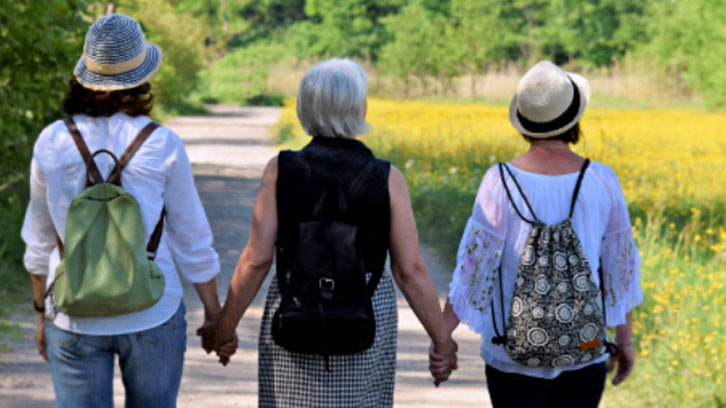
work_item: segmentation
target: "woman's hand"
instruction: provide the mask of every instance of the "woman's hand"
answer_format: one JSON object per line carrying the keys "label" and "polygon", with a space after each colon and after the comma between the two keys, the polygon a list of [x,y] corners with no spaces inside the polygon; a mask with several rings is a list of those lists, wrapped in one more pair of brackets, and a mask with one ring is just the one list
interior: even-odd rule
{"label": "woman's hand", "polygon": [[442,383],[447,381],[452,371],[458,368],[457,356],[458,346],[456,342],[450,338],[444,345],[437,347],[433,342],[431,345],[429,351],[429,368],[431,373],[434,378],[434,384],[437,388]]}
{"label": "woman's hand", "polygon": [[608,372],[612,372],[617,364],[617,371],[612,381],[612,385],[616,386],[623,382],[628,376],[632,370],[634,365],[635,355],[634,349],[632,341],[618,345],[619,348],[617,356],[611,356],[608,361]]}
{"label": "woman's hand", "polygon": [[47,354],[45,332],[45,320],[43,315],[39,315],[37,324],[36,329],[35,338],[38,352],[43,358],[48,363],[48,358]]}
{"label": "woman's hand", "polygon": [[229,363],[231,356],[235,354],[238,347],[238,337],[235,332],[235,334],[232,340],[222,345],[218,351],[217,349],[217,356],[219,357],[219,361],[224,367]]}
{"label": "woman's hand", "polygon": [[622,383],[628,376],[634,367],[635,354],[632,337],[632,312],[626,313],[626,323],[616,326],[615,331],[615,342],[618,346],[618,355],[609,357],[608,364],[608,372],[611,372],[617,364],[617,371],[612,381],[613,386]]}
{"label": "woman's hand", "polygon": [[[202,347],[209,355],[213,350],[219,358],[219,362],[224,366],[228,364],[231,356],[235,353],[238,346],[238,338],[235,332],[231,334],[223,333],[218,326],[214,322],[206,321],[203,325],[197,329],[197,335],[201,336]],[[226,341],[221,339],[228,339]]]}

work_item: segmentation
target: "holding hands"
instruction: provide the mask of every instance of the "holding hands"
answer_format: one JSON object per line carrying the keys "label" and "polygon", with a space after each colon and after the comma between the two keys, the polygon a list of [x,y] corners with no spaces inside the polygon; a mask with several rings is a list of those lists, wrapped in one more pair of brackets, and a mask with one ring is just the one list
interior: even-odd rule
{"label": "holding hands", "polygon": [[197,330],[197,335],[201,337],[202,347],[209,355],[213,350],[218,355],[220,364],[225,366],[229,363],[231,355],[235,354],[238,345],[238,335],[233,331],[229,333],[224,332],[219,326],[216,319],[205,318],[205,322]]}
{"label": "holding hands", "polygon": [[458,344],[449,336],[448,340],[443,345],[438,345],[433,342],[432,343],[429,350],[429,369],[434,380],[434,384],[437,388],[442,383],[447,381],[453,370],[458,368],[457,358]]}

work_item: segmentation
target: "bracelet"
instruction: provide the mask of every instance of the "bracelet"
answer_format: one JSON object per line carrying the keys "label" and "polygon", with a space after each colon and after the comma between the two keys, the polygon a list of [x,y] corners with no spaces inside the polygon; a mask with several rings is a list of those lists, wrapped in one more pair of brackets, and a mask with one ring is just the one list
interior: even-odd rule
{"label": "bracelet", "polygon": [[32,301],[34,310],[38,313],[45,313],[45,306],[42,302],[41,305],[43,306],[38,306],[38,305],[35,300]]}

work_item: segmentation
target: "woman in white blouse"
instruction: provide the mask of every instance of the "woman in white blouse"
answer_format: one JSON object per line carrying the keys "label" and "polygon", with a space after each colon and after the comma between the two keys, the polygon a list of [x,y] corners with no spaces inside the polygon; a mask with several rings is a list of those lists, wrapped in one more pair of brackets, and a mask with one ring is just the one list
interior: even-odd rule
{"label": "woman in white blouse", "polygon": [[[204,305],[206,319],[211,322],[221,311],[215,277],[220,268],[217,255],[212,245],[212,234],[192,177],[192,170],[182,142],[171,129],[149,126],[153,97],[148,81],[161,64],[161,50],[154,44],[146,42],[139,23],[122,14],[114,14],[97,19],[88,32],[83,55],[78,62],[63,103],[68,123],[58,120],[45,128],[35,143],[31,166],[30,199],[21,234],[27,246],[24,259],[33,287],[35,308],[38,313],[36,337],[38,351],[49,363],[58,407],[112,407],[113,401],[114,359],[118,357],[126,398],[126,407],[175,407],[180,384],[186,345],[186,325],[182,286],[174,264],[188,281],[192,282]],[[154,261],[164,275],[165,285],[161,298],[151,307],[136,312],[106,317],[76,317],[61,313],[45,315],[54,306],[43,296],[53,281],[56,269],[60,262],[71,202],[85,187],[87,168],[83,146],[91,153],[104,148],[119,157],[143,129],[154,129],[121,171],[122,185],[138,202],[148,242],[164,208],[166,216],[163,230]],[[94,159],[100,177],[107,180],[115,164],[107,154]]]}
{"label": "woman in white blouse", "polygon": [[[505,165],[512,171],[500,174],[500,166],[492,166],[484,176],[459,248],[457,261],[444,314],[448,329],[453,331],[461,320],[482,335],[481,352],[486,364],[487,381],[492,403],[495,407],[597,407],[604,388],[606,372],[618,367],[612,384],[617,385],[627,377],[634,364],[630,311],[642,301],[642,293],[638,284],[640,259],[633,238],[627,206],[616,174],[605,164],[592,162],[583,176],[580,191],[575,203],[571,203],[573,191],[585,159],[574,153],[569,146],[579,140],[579,121],[590,97],[590,87],[580,75],[566,73],[550,62],[544,61],[534,66],[521,80],[510,107],[510,121],[530,144],[530,150]],[[501,346],[490,341],[497,336],[492,315],[501,329],[500,316],[509,316],[513,293],[524,246],[533,226],[521,218],[536,219],[549,226],[567,219],[573,204],[570,218],[590,266],[594,283],[599,284],[598,264],[602,267],[604,279],[605,314],[608,326],[615,327],[615,342],[620,350],[616,357],[605,355],[588,362],[562,367],[527,366],[514,361]],[[432,353],[432,370],[445,365]],[[509,199],[503,180],[511,192]],[[515,188],[517,181],[521,190]]]}

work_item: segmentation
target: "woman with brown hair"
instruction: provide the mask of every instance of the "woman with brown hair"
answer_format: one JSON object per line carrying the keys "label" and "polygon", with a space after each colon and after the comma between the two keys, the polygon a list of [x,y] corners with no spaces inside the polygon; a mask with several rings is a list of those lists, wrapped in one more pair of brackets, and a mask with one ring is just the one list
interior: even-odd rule
{"label": "woman with brown hair", "polygon": [[[113,407],[114,358],[118,356],[126,397],[126,406],[175,407],[180,383],[186,345],[186,326],[182,287],[175,268],[175,264],[187,280],[193,283],[203,303],[207,320],[211,322],[221,309],[217,294],[215,277],[219,270],[218,257],[212,245],[212,234],[193,181],[191,167],[181,140],[173,131],[152,122],[149,117],[153,104],[153,95],[148,81],[161,64],[161,49],[146,41],[138,23],[122,13],[101,17],[92,25],[62,105],[68,119],[54,122],[43,130],[35,145],[31,166],[30,199],[22,231],[27,247],[24,260],[31,277],[38,320],[36,335],[38,351],[49,362],[58,407]],[[82,317],[57,306],[58,277],[75,273],[58,265],[72,257],[82,269],[91,265],[106,265],[128,248],[120,243],[104,246],[99,253],[91,253],[94,243],[90,243],[81,256],[73,258],[77,248],[68,245],[68,231],[78,227],[68,215],[79,200],[74,200],[80,193],[105,183],[114,184],[113,189],[130,193],[138,204],[131,211],[138,216],[141,242],[130,242],[143,252],[127,265],[143,263],[149,267],[143,271],[156,271],[160,292],[151,299],[150,306],[125,313],[85,310]],[[114,270],[119,282],[139,271],[129,267]],[[110,235],[132,219],[122,218],[106,225]],[[82,287],[95,278],[85,274],[80,281]],[[102,304],[110,309],[123,308],[124,304]],[[91,157],[91,151],[106,153]],[[81,221],[97,222],[95,218]]]}
{"label": "woman with brown hair", "polygon": [[[603,391],[607,371],[619,367],[612,383],[617,385],[626,379],[635,363],[631,327],[631,310],[642,302],[642,292],[638,283],[640,258],[634,241],[626,203],[616,174],[605,164],[591,161],[573,152],[569,146],[578,143],[580,135],[579,120],[583,116],[591,95],[589,84],[582,76],[564,71],[549,61],[541,61],[523,76],[510,105],[510,122],[529,144],[529,150],[507,163],[492,166],[484,176],[460,245],[444,316],[449,330],[453,331],[462,320],[482,336],[481,353],[486,365],[486,377],[492,404],[497,407],[597,407]],[[614,348],[607,338],[607,326],[615,327]]]}

